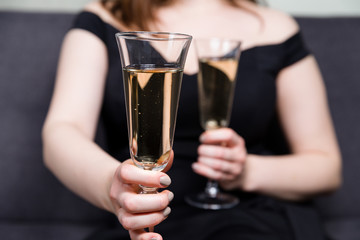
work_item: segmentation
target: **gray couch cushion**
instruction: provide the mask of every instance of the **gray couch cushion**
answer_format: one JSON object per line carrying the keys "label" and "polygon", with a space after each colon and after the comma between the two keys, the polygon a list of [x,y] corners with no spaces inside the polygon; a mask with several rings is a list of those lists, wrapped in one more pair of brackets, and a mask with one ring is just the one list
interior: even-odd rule
{"label": "gray couch cushion", "polygon": [[360,239],[360,196],[359,186],[360,178],[359,172],[360,168],[360,59],[360,18],[302,18],[298,19],[309,47],[313,52],[317,59],[326,83],[331,110],[337,134],[343,157],[343,186],[334,194],[317,199],[317,204],[322,215],[325,220],[325,227],[332,237],[332,239],[341,240],[356,240]]}

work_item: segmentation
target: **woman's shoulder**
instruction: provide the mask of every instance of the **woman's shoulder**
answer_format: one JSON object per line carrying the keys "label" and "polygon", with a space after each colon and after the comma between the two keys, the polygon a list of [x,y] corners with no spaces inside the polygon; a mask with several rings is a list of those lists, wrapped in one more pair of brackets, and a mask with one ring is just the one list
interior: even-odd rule
{"label": "woman's shoulder", "polygon": [[101,3],[98,1],[94,1],[85,5],[83,9],[84,12],[89,12],[95,15],[104,21],[109,18],[108,13]]}
{"label": "woman's shoulder", "polygon": [[[73,32],[78,32],[74,36],[78,37],[83,36],[86,38],[81,40],[84,41],[87,39],[90,39],[89,36],[94,36],[99,39],[106,44],[107,34],[106,25],[103,14],[101,12],[100,3],[94,2],[85,6],[75,17],[71,28],[68,35],[72,35]],[[83,35],[79,35],[80,32]]]}
{"label": "woman's shoulder", "polygon": [[128,28],[112,15],[112,13],[99,1],[94,1],[89,3],[84,7],[83,11],[91,13],[96,16],[104,22],[118,29],[125,30]]}
{"label": "woman's shoulder", "polygon": [[261,33],[259,39],[259,45],[266,44],[274,44],[281,43],[285,41],[294,35],[299,31],[299,27],[296,21],[293,17],[286,13],[266,6],[257,5],[248,3],[244,6],[254,13],[259,17],[262,23]]}

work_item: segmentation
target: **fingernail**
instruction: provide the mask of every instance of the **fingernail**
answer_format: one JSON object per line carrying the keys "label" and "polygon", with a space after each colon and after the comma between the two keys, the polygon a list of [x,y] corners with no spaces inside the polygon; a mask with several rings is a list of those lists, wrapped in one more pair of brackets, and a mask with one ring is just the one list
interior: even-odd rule
{"label": "fingernail", "polygon": [[160,184],[164,186],[169,186],[171,184],[171,180],[169,176],[165,175],[165,176],[160,177]]}
{"label": "fingernail", "polygon": [[173,200],[174,196],[175,195],[171,192],[169,192],[168,195],[169,202],[171,202]]}
{"label": "fingernail", "polygon": [[170,207],[167,207],[163,212],[164,217],[167,217],[171,212],[171,211]]}

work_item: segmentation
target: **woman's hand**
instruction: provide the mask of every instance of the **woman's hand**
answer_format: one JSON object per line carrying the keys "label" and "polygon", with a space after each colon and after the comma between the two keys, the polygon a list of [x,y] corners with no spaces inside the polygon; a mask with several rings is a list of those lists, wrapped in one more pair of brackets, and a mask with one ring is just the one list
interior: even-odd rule
{"label": "woman's hand", "polygon": [[220,128],[222,129],[210,130],[203,133],[200,137],[201,144],[198,149],[198,160],[193,166],[194,171],[199,174],[210,179],[218,181],[222,188],[229,190],[235,189],[241,187],[241,179],[247,155],[247,151],[245,147],[245,143],[243,138],[230,128]]}
{"label": "woman's hand", "polygon": [[[160,240],[163,238],[159,234],[152,232],[146,232],[144,228],[152,227],[160,223],[167,218],[171,211],[168,206],[174,196],[172,192],[165,190],[157,194],[138,194],[140,189],[139,184],[151,187],[163,188],[169,186],[171,182],[171,180],[169,176],[163,172],[151,171],[143,170],[135,166],[131,160],[127,160],[120,165],[116,171],[110,190],[110,197],[112,201],[113,211],[118,218],[123,227],[129,231],[131,239],[135,240],[138,239],[156,239]],[[171,154],[171,159],[166,170],[170,168],[174,154]]]}

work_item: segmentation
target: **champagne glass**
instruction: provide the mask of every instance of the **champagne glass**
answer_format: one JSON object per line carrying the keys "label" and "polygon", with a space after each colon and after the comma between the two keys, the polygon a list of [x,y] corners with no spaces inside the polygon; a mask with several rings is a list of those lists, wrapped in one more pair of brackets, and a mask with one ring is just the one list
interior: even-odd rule
{"label": "champagne glass", "polygon": [[[195,45],[199,63],[198,82],[200,118],[200,124],[204,130],[209,130],[228,127],[231,115],[233,98],[240,53],[240,41],[211,38],[213,39],[195,39]],[[231,208],[238,204],[239,200],[237,197],[221,192],[216,181],[210,180],[209,179],[204,192],[194,195],[187,196],[185,199],[188,204],[199,208],[217,210]],[[224,146],[225,143],[220,145]]]}
{"label": "champagne glass", "polygon": [[[131,158],[136,166],[145,170],[160,171],[164,169],[169,161],[172,149],[178,104],[180,94],[183,71],[185,61],[192,37],[187,34],[159,32],[124,32],[115,34],[119,50],[123,74],[129,144]],[[157,193],[157,188],[140,185],[142,194],[153,194]]]}

